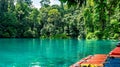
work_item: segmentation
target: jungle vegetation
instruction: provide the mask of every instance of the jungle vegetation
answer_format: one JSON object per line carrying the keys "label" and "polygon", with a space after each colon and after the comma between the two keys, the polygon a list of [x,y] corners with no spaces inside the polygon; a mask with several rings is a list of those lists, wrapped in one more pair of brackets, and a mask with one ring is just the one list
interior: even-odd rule
{"label": "jungle vegetation", "polygon": [[50,5],[50,0],[42,0],[40,1],[41,7],[42,8],[38,9],[32,6],[32,1],[30,0],[16,0],[18,1],[10,0],[0,0],[0,38],[70,38],[89,39],[118,39],[120,36],[120,0],[60,0],[61,5]]}

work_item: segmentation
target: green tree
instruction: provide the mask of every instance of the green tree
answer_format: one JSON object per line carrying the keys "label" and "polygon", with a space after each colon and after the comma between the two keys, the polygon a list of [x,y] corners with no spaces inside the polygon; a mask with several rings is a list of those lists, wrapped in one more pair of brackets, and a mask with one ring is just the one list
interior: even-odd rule
{"label": "green tree", "polygon": [[25,3],[30,6],[31,4],[32,6],[32,1],[30,0],[17,0],[17,3]]}
{"label": "green tree", "polygon": [[18,37],[22,37],[24,32],[29,29],[28,21],[28,17],[30,12],[30,9],[26,3],[17,3],[15,7],[15,11],[16,13],[17,19],[19,23],[17,27],[18,31]]}
{"label": "green tree", "polygon": [[61,19],[60,12],[56,9],[51,9],[48,13],[48,19],[47,20],[48,24],[52,25],[49,27],[53,27],[52,28],[50,31],[51,34],[49,35],[59,34],[60,32],[60,30],[59,30],[61,26],[60,19]]}
{"label": "green tree", "polygon": [[40,3],[42,7],[46,7],[49,6],[50,2],[50,0],[41,0]]}

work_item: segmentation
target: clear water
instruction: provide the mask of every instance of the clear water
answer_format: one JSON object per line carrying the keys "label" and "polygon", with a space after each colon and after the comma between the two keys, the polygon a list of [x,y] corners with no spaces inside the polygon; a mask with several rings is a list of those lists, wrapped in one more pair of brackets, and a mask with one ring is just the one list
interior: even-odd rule
{"label": "clear water", "polygon": [[55,39],[51,40],[47,39],[0,39],[0,67],[68,67],[72,64],[84,57],[89,56],[87,55],[102,54],[108,54],[114,47],[115,49],[115,43],[116,45],[118,41],[106,40],[85,40],[67,39]]}

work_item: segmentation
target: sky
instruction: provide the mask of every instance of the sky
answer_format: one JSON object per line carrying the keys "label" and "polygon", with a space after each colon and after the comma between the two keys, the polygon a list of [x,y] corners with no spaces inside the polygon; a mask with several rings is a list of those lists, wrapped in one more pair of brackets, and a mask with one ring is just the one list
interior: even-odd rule
{"label": "sky", "polygon": [[[38,8],[42,7],[40,5],[40,1],[42,0],[32,0],[33,2],[33,6],[37,8]],[[50,2],[50,5],[59,4],[61,3],[57,0],[50,0],[51,4]]]}

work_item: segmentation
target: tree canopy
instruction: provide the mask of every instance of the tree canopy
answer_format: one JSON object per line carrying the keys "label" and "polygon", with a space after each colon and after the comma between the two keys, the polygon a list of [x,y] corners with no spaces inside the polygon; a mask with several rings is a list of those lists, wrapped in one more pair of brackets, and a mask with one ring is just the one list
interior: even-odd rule
{"label": "tree canopy", "polygon": [[83,39],[81,38],[88,39],[118,39],[120,36],[120,0],[115,0],[117,1],[111,0],[60,0],[61,5],[54,5],[50,6],[50,0],[42,0],[40,1],[41,7],[40,9],[34,8],[32,5],[32,1],[30,0],[17,0],[17,3],[15,4],[14,0],[0,0],[0,37],[3,38],[35,38],[33,37],[40,38],[38,37],[45,38],[76,38]]}

